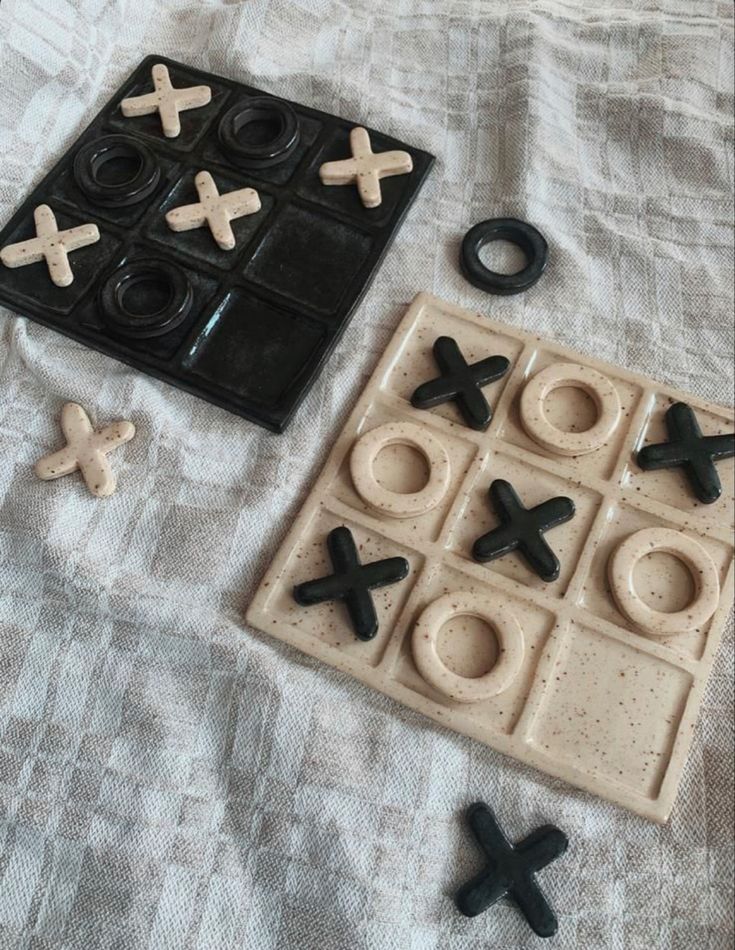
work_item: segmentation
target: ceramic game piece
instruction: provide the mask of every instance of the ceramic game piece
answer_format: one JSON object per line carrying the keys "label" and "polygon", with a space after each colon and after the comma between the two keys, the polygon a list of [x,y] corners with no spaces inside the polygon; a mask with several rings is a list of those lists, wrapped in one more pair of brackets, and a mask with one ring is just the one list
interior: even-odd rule
{"label": "ceramic game piece", "polygon": [[[620,420],[621,412],[620,399],[614,385],[601,373],[589,367],[568,363],[558,363],[547,367],[532,378],[525,386],[520,403],[520,415],[523,426],[530,437],[549,452],[566,456],[580,456],[596,451],[608,442]],[[550,393],[564,387],[574,387],[588,394],[595,404],[598,416],[596,423],[590,428],[580,432],[562,430],[548,420],[545,409],[545,402]]]}
{"label": "ceramic game piece", "polygon": [[74,275],[67,256],[71,252],[99,241],[100,236],[97,226],[91,223],[59,231],[54,213],[49,206],[44,204],[37,207],[34,212],[34,218],[36,229],[36,237],[28,240],[6,246],[0,250],[0,259],[7,268],[19,268],[45,259],[52,282],[59,287],[66,287],[73,283]]}
{"label": "ceramic game piece", "polygon": [[[524,641],[522,629],[512,609],[495,598],[483,598],[466,591],[452,591],[429,604],[416,622],[411,641],[413,658],[423,678],[439,692],[451,700],[462,703],[471,703],[486,700],[501,693],[508,688],[520,670],[524,655]],[[485,622],[493,631],[498,643],[500,657],[498,662],[483,676],[469,677],[456,674],[441,658],[438,647],[438,640],[443,626],[452,619],[460,616],[477,618]]]}
{"label": "ceramic game piece", "polygon": [[[410,423],[403,422],[384,425],[370,431],[357,440],[350,457],[350,471],[355,488],[365,503],[379,513],[389,517],[402,519],[415,517],[433,510],[444,498],[449,484],[450,466],[446,450],[441,442],[428,431]],[[430,475],[425,486],[417,492],[395,492],[378,483],[374,469],[376,457],[391,445],[407,445],[417,450],[424,458],[429,467]]]}
{"label": "ceramic game piece", "polygon": [[511,844],[501,829],[493,812],[486,804],[478,802],[470,806],[467,813],[468,823],[487,861],[486,867],[460,889],[456,896],[456,906],[465,916],[474,917],[491,907],[506,895],[516,904],[535,933],[544,938],[553,936],[558,930],[557,918],[536,880],[536,874],[567,851],[568,839],[561,830],[552,825],[546,825],[537,829],[516,845]]}
{"label": "ceramic game piece", "polygon": [[212,175],[206,171],[200,171],[195,178],[195,186],[200,199],[199,203],[177,207],[166,212],[166,221],[171,230],[178,232],[208,226],[217,245],[223,250],[232,250],[237,242],[230,222],[238,218],[257,213],[262,208],[258,192],[251,188],[241,189],[220,195]]}
{"label": "ceramic game piece", "polygon": [[517,551],[525,558],[531,568],[543,581],[550,582],[556,580],[560,572],[559,560],[544,538],[544,533],[572,519],[575,513],[574,502],[569,498],[560,496],[548,500],[530,509],[525,507],[511,484],[502,479],[495,479],[489,487],[489,497],[501,525],[475,540],[472,552],[476,561],[484,563]]}
{"label": "ceramic game piece", "polygon": [[419,409],[430,409],[454,399],[468,426],[479,431],[486,430],[492,418],[492,412],[481,388],[502,378],[508,372],[509,360],[502,356],[489,356],[469,366],[455,340],[450,337],[443,336],[437,338],[433,346],[434,358],[441,372],[441,376],[421,384],[415,389],[411,397],[412,406]]}
{"label": "ceramic game piece", "polygon": [[361,640],[371,640],[378,631],[379,622],[371,594],[372,590],[396,583],[406,578],[409,571],[408,562],[403,558],[397,557],[365,564],[361,563],[352,533],[347,527],[342,526],[331,531],[326,539],[334,570],[333,574],[319,579],[303,582],[294,587],[293,596],[300,605],[309,606],[328,601],[339,600],[345,603],[354,634]]}
{"label": "ceramic game piece", "polygon": [[[513,218],[498,218],[480,222],[469,230],[462,241],[460,257],[460,267],[466,279],[481,290],[498,295],[511,295],[525,291],[536,283],[548,264],[548,245],[542,234],[530,224]],[[497,240],[503,240],[517,245],[524,253],[528,261],[527,265],[515,274],[502,274],[491,270],[483,264],[480,258],[480,252],[487,244]]]}
{"label": "ceramic game piece", "polygon": [[380,182],[382,178],[408,174],[413,171],[413,163],[410,153],[401,150],[397,150],[381,153],[373,153],[368,132],[362,126],[351,130],[350,137],[352,157],[348,159],[324,163],[319,170],[319,175],[323,185],[343,185],[356,184],[363,204],[367,208],[375,208],[382,204],[382,196]]}
{"label": "ceramic game piece", "polygon": [[[246,169],[265,169],[284,163],[293,155],[301,140],[301,132],[298,118],[290,103],[268,96],[252,96],[237,103],[227,111],[219,123],[218,136],[221,147],[233,164]],[[275,126],[275,136],[264,140],[257,136],[254,141],[247,140],[241,133],[250,125],[262,124]]]}
{"label": "ceramic game piece", "polygon": [[135,426],[129,421],[118,421],[96,431],[92,427],[88,416],[82,407],[74,403],[67,403],[62,407],[61,426],[67,444],[64,448],[44,457],[36,463],[35,470],[38,477],[44,480],[56,479],[75,471],[80,470],[90,492],[98,497],[107,497],[114,493],[116,486],[116,478],[106,457],[108,453],[131,440],[135,434]]}
{"label": "ceramic game piece", "polygon": [[[670,388],[421,293],[405,315],[333,448],[323,470],[262,581],[246,614],[251,624],[344,671],[445,726],[656,821],[665,821],[672,807],[706,683],[731,604],[733,585],[733,527],[728,518],[735,500],[735,461],[721,460],[722,502],[717,508],[696,505],[687,486],[640,470],[633,460],[637,445],[660,441],[661,406],[683,398]],[[369,643],[353,638],[341,604],[303,608],[293,599],[293,587],[329,572],[323,540],[336,528],[350,529],[363,563],[401,558],[411,567],[403,581],[373,594],[380,624]],[[435,372],[434,343],[440,337],[452,337],[469,365],[490,353],[507,358],[509,371],[483,392],[493,412],[493,424],[485,431],[468,426],[453,399],[428,411],[412,405],[413,394]],[[550,391],[543,409],[550,425],[594,429],[611,398],[589,401],[589,384],[614,389],[620,408],[619,420],[599,447],[574,457],[544,447],[528,435],[520,414],[524,396],[547,367],[561,367],[555,378],[573,382]],[[492,555],[514,544],[516,526],[545,577],[541,578],[517,551],[477,564],[472,545],[483,535]],[[733,411],[688,397],[706,432],[732,429]],[[502,527],[487,498],[492,483],[518,525]],[[560,520],[545,538],[540,528]],[[523,511],[508,486],[526,503]]]}
{"label": "ceramic game piece", "polygon": [[723,488],[714,463],[735,456],[735,434],[703,436],[695,414],[691,407],[683,402],[676,402],[665,412],[669,442],[646,446],[639,451],[637,457],[638,464],[645,472],[675,467],[682,468],[696,497],[704,504],[712,504],[718,500]]}
{"label": "ceramic game piece", "polygon": [[[382,206],[366,213],[356,188],[324,188],[318,173],[322,163],[346,155],[353,122],[154,55],[144,59],[7,222],[0,222],[0,248],[27,243],[34,208],[46,204],[57,210],[60,228],[95,221],[96,245],[70,258],[76,280],[64,289],[40,277],[40,267],[0,267],[0,304],[169,384],[274,431],[283,432],[330,357],[425,181],[435,159],[427,152],[371,131],[377,152],[401,151],[410,156],[414,171],[384,184]],[[179,136],[163,136],[157,107],[163,102],[164,120],[173,119],[192,89],[211,89],[211,104],[182,115]],[[149,93],[151,70],[162,76],[169,71],[174,90]],[[198,194],[193,178],[208,169],[217,186]],[[154,110],[148,115],[127,119],[119,107],[124,98],[128,108]],[[251,191],[257,193],[261,210],[228,220],[257,206]]]}
{"label": "ceramic game piece", "polygon": [[170,79],[168,67],[162,63],[156,63],[151,70],[154,92],[129,98],[123,99],[120,106],[123,115],[128,118],[142,116],[158,112],[163,132],[168,139],[178,137],[181,131],[180,112],[206,106],[211,100],[211,89],[207,84],[177,89],[173,87]]}
{"label": "ceramic game piece", "polygon": [[[720,594],[720,584],[717,569],[706,549],[689,535],[664,527],[643,529],[629,536],[615,550],[609,561],[609,577],[611,589],[619,608],[640,630],[653,637],[669,637],[692,631],[704,626],[717,610]],[[639,570],[641,560],[655,552],[672,555],[687,566],[695,585],[695,598],[680,611],[667,611],[654,609],[643,600],[638,589],[651,578]],[[648,569],[655,575],[657,568],[653,566]]]}

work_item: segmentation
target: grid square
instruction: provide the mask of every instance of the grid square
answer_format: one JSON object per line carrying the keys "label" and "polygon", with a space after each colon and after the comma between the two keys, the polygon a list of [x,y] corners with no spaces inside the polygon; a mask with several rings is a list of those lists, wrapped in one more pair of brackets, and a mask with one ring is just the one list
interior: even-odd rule
{"label": "grid square", "polygon": [[268,224],[268,218],[274,206],[275,198],[245,178],[239,179],[215,173],[213,177],[220,195],[248,187],[255,187],[260,197],[261,208],[258,212],[235,219],[230,223],[237,243],[232,250],[221,250],[213,238],[208,226],[178,232],[172,231],[165,219],[165,214],[173,208],[200,202],[194,182],[196,171],[188,168],[161,202],[158,213],[151,216],[146,232],[148,237],[167,246],[175,253],[183,253],[196,259],[223,269],[230,269],[238,263],[253,237]]}
{"label": "grid square", "polygon": [[[399,651],[392,674],[397,682],[447,708],[450,713],[476,723],[483,729],[498,735],[507,735],[513,732],[523,708],[554,619],[552,612],[532,603],[505,593],[493,586],[491,577],[486,584],[446,564],[438,564],[423,574],[417,586],[412,602],[411,616],[404,632],[397,635],[402,637]],[[412,658],[411,636],[415,620],[428,605],[443,595],[459,591],[468,592],[499,602],[506,603],[520,624],[524,639],[524,656],[522,668],[507,690],[489,700],[468,704],[447,701],[421,677]],[[443,662],[458,675],[470,677],[482,676],[497,660],[497,642],[485,623],[474,618],[463,616],[455,618],[443,626],[438,638],[438,653]]]}
{"label": "grid square", "polygon": [[[321,644],[341,652],[346,659],[366,662],[373,667],[379,663],[390,637],[390,632],[423,566],[423,556],[386,538],[372,529],[321,508],[298,543],[291,552],[279,579],[268,592],[268,609],[272,617],[271,626],[286,624],[291,638],[304,643],[316,636]],[[379,623],[378,634],[366,643],[355,638],[347,621],[346,609],[341,603],[328,602],[304,608],[293,599],[293,585],[331,574],[333,570],[326,545],[326,537],[330,531],[344,524],[354,536],[361,561],[365,563],[400,555],[409,561],[410,571],[407,579],[372,592]]]}
{"label": "grid square", "polygon": [[[1,266],[4,292],[13,300],[33,301],[36,297],[39,284],[44,281],[46,305],[52,312],[67,316],[88,291],[96,276],[119,247],[119,242],[103,227],[99,227],[100,239],[95,243],[69,253],[69,262],[75,279],[69,287],[58,287],[51,282],[46,261],[42,260],[33,264],[13,269]],[[0,240],[0,247],[32,239],[37,235],[32,211],[30,207],[19,223]],[[72,216],[51,206],[59,231],[90,223],[77,215]],[[21,305],[25,310],[25,302]]]}
{"label": "grid square", "polygon": [[[636,461],[637,451],[646,445],[668,442],[665,418],[666,412],[670,406],[678,400],[664,393],[658,393],[646,415],[642,428],[635,441],[635,448],[623,474],[623,485],[631,491],[681,511],[696,513],[699,517],[729,518],[729,524],[735,526],[735,457],[717,462],[717,471],[722,484],[722,498],[725,504],[704,505],[692,494],[684,471],[680,467],[655,471],[642,471]],[[723,415],[702,409],[694,403],[693,407],[704,436],[727,434],[733,432],[733,421]]]}
{"label": "grid square", "polygon": [[[420,545],[423,540],[436,540],[450,508],[477,453],[476,446],[448,433],[432,431],[432,435],[441,442],[451,460],[450,482],[444,498],[437,507],[420,516],[407,519],[394,519],[390,527],[392,535],[410,545]],[[377,482],[392,491],[416,491],[423,487],[425,471],[420,467],[417,474],[417,460],[415,451],[399,445],[392,445],[381,451],[376,458],[374,468]],[[370,519],[380,517],[362,499],[355,490],[350,472],[350,457],[354,443],[347,447],[342,464],[336,473],[330,489],[333,496]],[[361,436],[384,424],[406,421],[404,418],[381,404],[375,404],[357,428]],[[414,481],[418,473],[419,481]]]}
{"label": "grid square", "polygon": [[499,452],[494,452],[486,461],[473,484],[468,489],[465,504],[458,512],[449,541],[450,549],[463,558],[472,562],[472,544],[483,534],[498,527],[499,522],[488,495],[489,486],[496,479],[504,479],[514,487],[526,508],[531,508],[556,496],[569,496],[574,503],[576,511],[572,519],[545,534],[545,539],[554,551],[560,563],[560,577],[554,582],[545,582],[531,569],[516,551],[482,565],[488,571],[501,574],[519,583],[554,597],[563,597],[574,574],[589,533],[601,503],[601,496],[580,484],[572,483]]}
{"label": "grid square", "polygon": [[[281,213],[257,247],[244,269],[246,279],[288,298],[293,302],[301,302],[324,317],[334,314],[355,280],[371,249],[372,241],[367,234],[298,206],[289,206]],[[331,267],[325,267],[325,258],[331,261]]]}
{"label": "grid square", "polygon": [[[618,609],[611,591],[608,576],[608,564],[615,550],[630,535],[645,528],[662,527],[678,529],[678,525],[667,522],[646,511],[628,504],[619,503],[612,506],[606,515],[603,532],[597,542],[592,560],[579,597],[578,605],[593,614],[634,634],[645,638],[646,634],[631,623]],[[692,580],[685,565],[670,555],[657,552],[647,556],[656,569],[648,581],[648,587],[638,589],[639,596],[656,609],[682,610],[695,594]],[[702,628],[673,637],[656,638],[655,642],[698,660],[702,656],[713,620],[709,620]],[[733,547],[719,540],[701,535],[687,529],[686,534],[691,535],[710,554],[717,569],[721,588],[725,587],[728,572],[733,556]]]}
{"label": "grid square", "polygon": [[226,102],[229,92],[228,86],[207,78],[206,83],[212,90],[211,100],[207,105],[180,112],[181,134],[175,138],[166,138],[163,133],[160,118],[157,112],[148,115],[126,118],[119,109],[119,103],[124,99],[153,92],[153,84],[149,68],[156,62],[164,62],[168,65],[171,82],[175,89],[202,84],[201,74],[184,66],[159,58],[150,57],[143,63],[150,62],[148,69],[139,68],[117,95],[115,101],[115,106],[108,115],[107,125],[117,132],[139,136],[152,144],[162,144],[176,152],[190,152],[201,139]]}
{"label": "grid square", "polygon": [[293,403],[293,394],[301,378],[308,373],[320,355],[326,331],[289,310],[274,306],[238,287],[228,294],[211,315],[194,343],[186,360],[187,374],[202,381],[203,385],[236,394],[252,403],[271,409]]}
{"label": "grid square", "polygon": [[617,785],[626,786],[639,795],[654,799],[658,796],[692,685],[692,677],[686,671],[586,627],[572,624],[564,637],[562,649],[554,664],[554,675],[548,683],[537,683],[541,703],[531,725],[528,742],[544,754],[567,763],[573,768],[586,772],[592,771]]}
{"label": "grid square", "polygon": [[[466,322],[438,309],[427,308],[410,330],[403,341],[396,358],[385,378],[382,389],[409,403],[413,393],[418,386],[441,374],[432,353],[433,344],[439,336],[461,337],[463,342],[461,348],[463,357],[470,364],[494,355],[505,356],[513,367],[523,350],[523,343],[517,339],[481,327],[467,326]],[[446,420],[462,432],[468,431],[455,402],[451,401],[430,409],[430,413]],[[483,388],[483,394],[494,412],[507,384],[510,374],[510,370],[503,378]],[[491,423],[491,431],[495,428],[496,423]]]}
{"label": "grid square", "polygon": [[[562,464],[583,479],[593,476],[603,479],[611,478],[621,454],[625,449],[631,419],[642,396],[642,386],[609,372],[604,374],[617,391],[621,407],[621,418],[610,439],[596,451],[578,457],[564,457],[549,451],[534,441],[523,428],[519,406],[525,384],[547,367],[569,360],[554,350],[539,348],[528,355],[527,361],[510,401],[507,414],[497,433],[500,438],[542,457]],[[546,417],[552,425],[563,430],[571,416],[570,431],[581,432],[595,424],[597,413],[591,398],[580,390],[563,387],[549,394],[544,404]],[[585,359],[574,360],[576,365],[589,366]]]}

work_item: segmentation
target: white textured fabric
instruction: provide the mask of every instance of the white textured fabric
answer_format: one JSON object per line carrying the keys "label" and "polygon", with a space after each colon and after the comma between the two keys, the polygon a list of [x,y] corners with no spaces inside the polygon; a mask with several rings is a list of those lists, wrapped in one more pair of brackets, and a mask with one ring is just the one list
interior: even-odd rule
{"label": "white textured fabric", "polygon": [[[720,651],[673,818],[666,828],[650,824],[444,730],[362,686],[244,627],[243,610],[403,309],[420,288],[721,402],[732,399],[732,5],[704,0],[629,2],[443,0],[2,0],[0,7],[0,221],[9,213],[145,54],[155,51],[387,131],[436,153],[439,162],[335,354],[286,434],[277,437],[3,310],[0,322],[0,946],[31,948],[375,948],[455,950],[538,946],[516,909],[506,902],[473,921],[456,913],[451,894],[480,864],[460,811],[475,798],[492,804],[511,837],[550,820],[568,832],[571,850],[540,878],[561,919],[554,947],[682,950],[732,947],[733,714],[731,633]],[[551,241],[550,270],[530,293],[492,299],[466,284],[457,269],[458,242],[472,222],[501,214],[534,222]],[[112,500],[96,500],[75,477],[44,485],[32,477],[31,464],[58,441],[58,410],[70,398],[86,406],[98,423],[132,418],[139,435],[114,457],[120,487]]]}

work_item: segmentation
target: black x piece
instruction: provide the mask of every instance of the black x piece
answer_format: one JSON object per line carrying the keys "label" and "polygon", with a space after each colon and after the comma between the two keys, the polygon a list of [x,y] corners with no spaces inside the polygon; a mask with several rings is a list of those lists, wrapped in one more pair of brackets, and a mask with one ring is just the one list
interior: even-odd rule
{"label": "black x piece", "polygon": [[456,402],[467,425],[479,431],[485,431],[492,418],[492,411],[480,388],[501,378],[509,370],[509,359],[499,355],[491,356],[469,366],[454,339],[445,335],[437,338],[433,346],[434,357],[442,375],[418,386],[411,397],[412,406],[419,409],[429,409],[452,400]]}
{"label": "black x piece", "polygon": [[735,456],[735,434],[703,436],[694,412],[690,406],[678,401],[667,410],[665,418],[669,442],[646,446],[639,451],[637,461],[642,470],[657,470],[675,467],[682,467],[697,498],[704,504],[713,504],[720,496],[723,489],[714,462]]}
{"label": "black x piece", "polygon": [[309,606],[328,601],[338,600],[344,602],[349,614],[353,630],[358,638],[365,641],[372,639],[378,631],[378,619],[370,591],[403,580],[409,574],[409,563],[405,558],[395,557],[361,565],[352,533],[347,527],[342,526],[332,530],[327,537],[327,545],[335,573],[319,579],[306,582],[294,587],[293,596],[300,605]]}
{"label": "black x piece", "polygon": [[509,842],[500,828],[491,809],[483,803],[475,803],[469,807],[467,818],[471,829],[488,860],[487,867],[461,888],[454,899],[458,908],[465,916],[476,916],[507,895],[517,904],[532,929],[541,937],[552,937],[558,929],[558,920],[535,879],[535,873],[566,852],[569,840],[561,830],[550,824],[540,827],[515,846]]}
{"label": "black x piece", "polygon": [[496,559],[516,550],[522,555],[535,573],[545,581],[550,582],[559,578],[560,566],[558,559],[544,538],[543,533],[570,520],[575,515],[575,504],[570,498],[561,496],[553,498],[531,509],[525,508],[518,495],[509,482],[497,478],[490,486],[489,495],[494,509],[501,523],[499,527],[487,533],[476,540],[473,547],[473,558],[480,563]]}

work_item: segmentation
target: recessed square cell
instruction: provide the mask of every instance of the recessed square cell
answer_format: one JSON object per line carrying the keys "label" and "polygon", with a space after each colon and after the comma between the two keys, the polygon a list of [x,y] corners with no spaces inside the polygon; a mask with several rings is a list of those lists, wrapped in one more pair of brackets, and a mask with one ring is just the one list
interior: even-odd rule
{"label": "recessed square cell", "polygon": [[[643,427],[636,440],[623,476],[623,485],[632,492],[651,498],[660,503],[707,518],[731,525],[735,524],[735,458],[725,459],[714,463],[723,489],[720,498],[712,504],[704,504],[698,500],[683,468],[679,467],[667,469],[644,471],[639,467],[636,460],[638,451],[645,446],[669,441],[666,423],[666,412],[676,400],[662,393],[658,395],[651,406]],[[703,435],[708,436],[731,434],[735,431],[735,424],[731,416],[720,415],[701,409],[692,402],[691,406]]]}
{"label": "recessed square cell", "polygon": [[[451,710],[453,714],[498,734],[511,734],[524,707],[544,646],[554,622],[554,615],[545,609],[508,595],[493,586],[491,581],[487,585],[442,563],[425,572],[418,583],[412,602],[413,609],[404,633],[398,632],[402,639],[392,674],[398,682]],[[523,659],[519,670],[508,687],[492,698],[471,703],[459,703],[449,699],[424,680],[414,663],[411,642],[416,622],[424,610],[441,596],[464,591],[481,599],[506,606],[517,620],[523,634]],[[483,676],[493,668],[499,659],[499,649],[496,635],[490,625],[480,618],[464,614],[453,617],[442,626],[437,638],[437,652],[442,663],[455,675],[472,679]]]}
{"label": "recessed square cell", "polygon": [[[668,523],[645,511],[631,505],[615,504],[610,509],[580,594],[578,604],[586,610],[637,635],[647,638],[647,633],[633,624],[618,608],[611,589],[608,570],[611,557],[620,545],[635,533],[644,529],[663,527],[678,530],[678,526]],[[656,610],[671,612],[683,610],[694,598],[696,591],[693,578],[685,564],[673,555],[662,551],[654,551],[640,561],[633,575],[637,593],[647,605]],[[653,641],[699,660],[702,655],[711,621],[696,629],[670,637],[654,637]],[[714,563],[718,574],[720,587],[724,586],[733,555],[733,547],[719,540],[697,534],[687,529],[684,533],[694,538],[707,551]]]}
{"label": "recessed square cell", "polygon": [[[158,171],[158,182],[151,192],[146,192],[142,198],[134,203],[116,207],[103,206],[86,196],[77,185],[72,168],[64,170],[53,183],[51,194],[53,202],[58,201],[84,212],[122,228],[133,227],[171,185],[176,175],[177,164],[169,159],[151,149]],[[125,181],[126,177],[136,174],[133,162],[121,157],[107,162],[99,173],[100,180],[112,184]]]}
{"label": "recessed square cell", "polygon": [[302,379],[313,370],[327,337],[327,331],[302,318],[296,313],[281,309],[249,294],[240,288],[234,288],[219,305],[207,322],[184,363],[188,374],[219,390],[234,393],[257,406],[272,409],[284,404]]}
{"label": "recessed square cell", "polygon": [[122,99],[145,95],[154,90],[150,71],[152,64],[145,68],[145,64],[137,70],[129,83],[120,91],[118,100],[108,118],[107,123],[110,128],[126,134],[138,135],[150,141],[165,144],[167,148],[182,152],[191,151],[206,132],[211,122],[219,113],[228,97],[229,88],[209,79],[203,84],[201,77],[180,66],[167,62],[171,83],[175,89],[206,84],[211,88],[211,100],[207,105],[182,111],[179,115],[181,131],[178,136],[169,138],[164,135],[158,112],[136,117],[125,117],[120,109]]}
{"label": "recessed square cell", "polygon": [[[68,315],[80,300],[120,245],[110,233],[99,227],[100,239],[95,243],[69,252],[68,258],[74,277],[73,283],[66,287],[59,287],[52,282],[45,259],[32,264],[12,269],[0,264],[0,278],[5,292],[16,299],[42,302],[43,306],[57,313]],[[26,241],[37,237],[32,208],[28,213],[0,244],[4,246]],[[79,216],[71,216],[51,205],[59,231],[94,222]]]}
{"label": "recessed square cell", "polygon": [[482,564],[489,572],[497,572],[517,582],[558,597],[563,596],[576,570],[589,533],[600,506],[601,498],[597,493],[578,484],[570,482],[500,453],[492,453],[468,492],[466,502],[457,515],[448,543],[452,551],[474,563],[472,552],[474,542],[482,535],[498,527],[500,522],[489,497],[490,484],[498,478],[510,482],[527,510],[558,496],[571,498],[576,510],[572,519],[546,532],[543,537],[559,560],[560,570],[558,580],[546,582],[533,571],[517,550]]}
{"label": "recessed square cell", "polygon": [[194,182],[196,173],[192,167],[179,180],[161,203],[158,212],[151,218],[147,228],[147,235],[177,252],[191,256],[224,269],[231,269],[241,258],[253,238],[263,227],[267,227],[268,217],[274,205],[274,197],[269,193],[258,189],[253,182],[246,179],[237,179],[214,173],[213,178],[220,195],[241,189],[256,187],[262,208],[257,212],[231,221],[231,226],[236,239],[236,246],[230,250],[220,250],[208,225],[186,231],[174,231],[168,226],[165,216],[171,209],[200,202]]}
{"label": "recessed square cell", "polygon": [[529,744],[543,754],[587,774],[596,774],[651,800],[658,797],[692,684],[691,674],[652,655],[573,622],[565,635],[550,678],[537,680],[535,690],[539,707],[530,726]]}
{"label": "recessed square cell", "polygon": [[247,279],[292,300],[301,302],[318,313],[327,316],[334,314],[346,298],[354,297],[356,279],[371,250],[372,240],[367,234],[301,207],[293,205],[282,210],[244,268]]}
{"label": "recessed square cell", "polygon": [[[274,627],[278,623],[287,625],[293,638],[318,641],[327,646],[336,648],[346,657],[375,666],[380,662],[390,637],[392,629],[423,567],[423,557],[415,551],[385,538],[380,533],[320,508],[292,551],[268,598],[268,610],[272,614]],[[293,597],[293,586],[332,574],[334,570],[327,547],[327,537],[330,531],[344,525],[351,531],[362,564],[401,556],[409,562],[409,574],[405,579],[381,588],[374,589],[371,594],[378,620],[378,632],[372,640],[360,641],[354,634],[346,607],[341,602],[331,601],[302,607]]]}
{"label": "recessed square cell", "polygon": [[[382,226],[397,213],[402,200],[410,187],[410,180],[417,172],[416,166],[410,174],[382,178],[380,184],[382,198],[380,205],[374,208],[366,208],[362,203],[356,184],[338,185],[324,185],[319,176],[319,169],[323,163],[348,159],[352,156],[350,144],[350,129],[339,128],[327,139],[306,170],[297,190],[302,197],[354,218],[361,224]],[[373,152],[377,153],[399,149],[414,154],[406,146],[390,138],[370,131],[370,139]]]}
{"label": "recessed square cell", "polygon": [[[298,143],[288,153],[283,160],[264,168],[242,168],[242,173],[261,182],[281,185],[287,183],[301,164],[322,129],[322,124],[317,120],[307,116],[299,110],[294,110],[297,118],[299,129]],[[218,127],[218,122],[210,129],[204,147],[203,157],[207,165],[215,164],[227,167],[231,170],[238,167],[228,156],[220,143]],[[238,137],[245,143],[260,144],[266,142],[275,130],[271,130],[267,121],[249,123],[240,130]],[[239,103],[245,104],[253,98],[262,98],[258,97],[239,97],[228,101],[228,111]]]}
{"label": "recessed square cell", "polygon": [[[99,284],[100,292],[84,301],[72,317],[79,328],[93,340],[111,340],[123,351],[132,353],[157,365],[170,358],[178,351],[217,290],[218,282],[213,277],[157,256],[153,248],[143,245],[133,245],[102,274]],[[109,300],[105,287],[120,286],[116,295],[131,317],[120,321],[118,312],[107,314],[102,300]],[[166,322],[163,313],[178,294],[189,299],[181,316]],[[157,314],[161,314],[161,328],[153,328]],[[124,282],[117,283],[124,272],[126,276]]]}
{"label": "recessed square cell", "polygon": [[[538,349],[530,357],[524,369],[523,379],[518,381],[505,417],[496,434],[504,440],[568,467],[571,473],[584,477],[590,475],[603,479],[611,478],[626,441],[632,416],[642,395],[642,387],[610,373],[603,374],[605,380],[615,392],[619,406],[619,420],[608,438],[597,449],[573,456],[546,448],[532,437],[523,425],[521,403],[525,387],[541,372],[553,366],[567,364],[588,369],[581,359],[572,364],[567,357],[549,350]],[[559,433],[559,444],[564,433],[581,434],[591,430],[600,417],[600,411],[593,397],[580,386],[562,385],[548,392],[543,404],[544,417]]]}
{"label": "recessed square cell", "polygon": [[[408,402],[418,386],[439,376],[440,372],[433,354],[434,343],[440,336],[448,336],[454,339],[468,365],[493,356],[507,357],[510,365],[504,377],[483,387],[482,391],[493,413],[523,348],[522,342],[452,316],[437,308],[427,307],[405,338],[399,353],[384,382],[382,388]],[[429,422],[433,416],[439,416],[461,429],[467,430],[467,425],[454,401],[448,401],[429,410],[420,411]],[[488,431],[495,430],[492,420]]]}
{"label": "recessed square cell", "polygon": [[[426,427],[429,437],[439,442],[449,461],[449,476],[446,488],[437,504],[422,514],[401,518],[392,517],[389,522],[394,536],[403,538],[407,544],[416,544],[426,539],[436,540],[451,506],[477,452],[476,446],[452,435]],[[392,442],[377,453],[372,468],[373,480],[381,487],[398,496],[397,500],[399,504],[403,495],[424,491],[432,475],[431,468],[420,448],[405,442]],[[370,517],[381,519],[381,513],[364,500],[356,490],[350,470],[352,453],[360,438],[382,426],[405,423],[408,419],[378,404],[373,406],[358,428],[358,437],[347,446],[344,458],[336,473],[330,489],[336,498],[358,511]]]}

